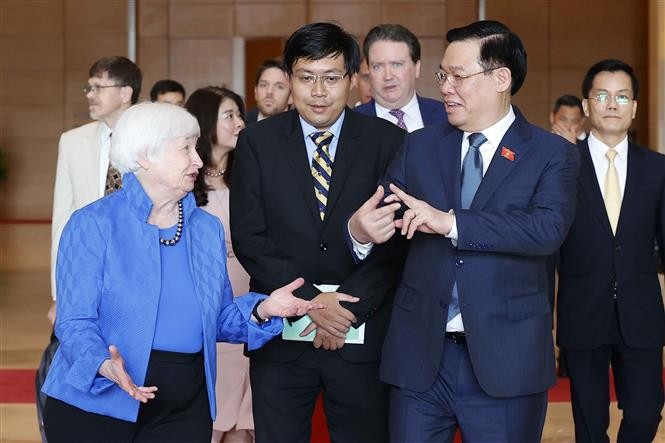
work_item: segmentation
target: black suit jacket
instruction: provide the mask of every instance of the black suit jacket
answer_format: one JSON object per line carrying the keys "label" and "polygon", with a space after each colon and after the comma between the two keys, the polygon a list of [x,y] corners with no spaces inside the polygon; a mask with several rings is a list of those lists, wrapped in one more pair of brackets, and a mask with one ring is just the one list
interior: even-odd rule
{"label": "black suit jacket", "polygon": [[654,240],[659,241],[661,260],[664,254],[663,243],[665,236],[665,156],[633,144],[629,144],[626,184],[616,235],[612,233],[586,140],[578,143],[581,160],[576,215],[569,234],[560,251],[557,343],[563,347],[583,349],[597,348],[605,342],[614,310],[614,286],[616,282],[617,305],[622,337],[628,346],[640,348],[664,346],[665,342],[665,316],[654,256]]}
{"label": "black suit jacket", "polygon": [[248,124],[252,123],[256,123],[258,119],[258,109],[259,108],[255,107],[249,110],[248,110],[245,116],[245,123]]}
{"label": "black suit jacket", "polygon": [[[404,132],[389,122],[352,112],[347,107],[336,152],[325,220],[320,221],[302,129],[297,111],[289,111],[249,126],[240,133],[234,160],[230,204],[234,251],[251,278],[250,290],[267,294],[299,277],[304,277],[307,283],[296,292],[300,298],[311,299],[320,293],[312,284],[340,284],[339,292],[359,297],[360,302],[346,305],[361,323],[366,322],[365,345],[345,345],[339,352],[344,359],[357,362],[378,360],[391,308],[392,289],[403,263],[403,256],[388,244],[379,246],[364,263],[356,264],[348,250],[345,235],[348,217],[373,194],[389,162],[404,136]],[[296,358],[312,343],[285,341],[278,337],[259,350],[248,353],[254,358],[286,362]]]}

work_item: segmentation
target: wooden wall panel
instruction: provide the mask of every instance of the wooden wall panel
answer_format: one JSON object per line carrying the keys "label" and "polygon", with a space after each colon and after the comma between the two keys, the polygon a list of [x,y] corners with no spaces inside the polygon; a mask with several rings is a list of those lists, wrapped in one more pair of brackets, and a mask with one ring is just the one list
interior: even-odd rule
{"label": "wooden wall panel", "polygon": [[[443,38],[446,30],[446,5],[442,2],[425,3],[425,2],[405,2],[401,3],[386,3],[382,5],[382,22],[387,23],[397,23],[401,24],[409,29],[420,38],[426,37]],[[373,23],[370,28],[377,24]]]}
{"label": "wooden wall panel", "polygon": [[[89,121],[86,101],[81,89],[86,82],[88,68],[100,56],[127,54],[126,0],[0,0],[0,147],[11,153],[10,186],[5,186],[0,204],[0,217],[50,217],[52,187],[58,136],[62,131]],[[208,84],[232,84],[233,37],[247,38],[246,51],[254,51],[250,40],[264,38],[281,43],[299,26],[315,20],[337,20],[361,41],[367,31],[379,22],[397,22],[409,27],[422,41],[422,66],[417,88],[421,95],[440,98],[438,87],[432,76],[443,54],[445,32],[450,28],[464,25],[478,18],[477,2],[463,0],[137,0],[137,61],[145,75],[141,98],[147,98],[149,89],[156,80],[169,77],[181,81],[189,91]],[[486,17],[504,21],[522,37],[529,53],[529,75],[515,101],[535,123],[547,126],[547,117],[554,98],[565,93],[579,94],[582,76],[591,63],[605,57],[621,58],[634,66],[643,83],[635,126],[640,141],[646,142],[648,100],[647,13],[649,0],[612,0],[599,9],[597,0],[487,0]],[[39,172],[29,164],[37,158],[41,160]],[[251,79],[247,91],[253,90],[253,73],[246,73]]]}

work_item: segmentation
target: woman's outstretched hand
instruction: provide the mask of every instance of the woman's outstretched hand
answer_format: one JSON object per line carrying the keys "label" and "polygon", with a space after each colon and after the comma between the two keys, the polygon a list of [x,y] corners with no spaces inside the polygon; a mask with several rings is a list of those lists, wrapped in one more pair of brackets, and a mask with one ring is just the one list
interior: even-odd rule
{"label": "woman's outstretched hand", "polygon": [[272,292],[269,297],[264,300],[258,307],[258,313],[261,318],[266,319],[274,316],[281,317],[303,316],[312,310],[325,308],[323,304],[317,303],[310,301],[304,300],[293,295],[293,291],[304,285],[304,278],[298,278],[287,285],[280,288]]}
{"label": "woman's outstretched hand", "polygon": [[109,349],[110,359],[105,360],[99,368],[98,373],[115,383],[133,398],[146,404],[150,400],[156,398],[154,393],[159,389],[155,386],[148,387],[136,386],[125,369],[125,363],[116,346],[110,344]]}

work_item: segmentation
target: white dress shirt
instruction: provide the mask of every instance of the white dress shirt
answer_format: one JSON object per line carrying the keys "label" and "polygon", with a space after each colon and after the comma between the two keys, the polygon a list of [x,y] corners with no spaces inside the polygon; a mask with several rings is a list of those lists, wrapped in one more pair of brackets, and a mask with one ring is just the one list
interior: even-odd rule
{"label": "white dress shirt", "polygon": [[99,193],[99,198],[103,197],[105,193],[106,182],[109,164],[110,162],[110,150],[112,130],[102,121],[99,127],[100,147],[100,162]]}
{"label": "white dress shirt", "polygon": [[[605,198],[605,181],[607,172],[609,165],[609,160],[606,156],[607,151],[611,148],[590,133],[588,139],[589,150],[594,168],[601,193]],[[624,195],[627,173],[628,147],[628,140],[627,135],[622,141],[618,143],[615,148],[617,154],[614,160],[614,164],[618,174],[619,180],[619,187],[622,200]]]}
{"label": "white dress shirt", "polygon": [[[501,119],[491,126],[481,131],[476,131],[482,133],[488,140],[479,147],[480,152],[483,162],[483,178],[486,173],[496,151],[499,147],[502,139],[515,119],[515,114],[511,105],[507,114]],[[461,312],[446,324],[446,332],[464,332],[464,327]],[[464,132],[461,146],[460,169],[461,170],[464,158],[469,149],[469,132]],[[451,239],[454,246],[457,246],[458,234],[456,219],[454,219],[452,228],[446,237]]]}
{"label": "white dress shirt", "polygon": [[[414,91],[413,96],[407,104],[400,108],[404,113],[403,119],[408,131],[411,132],[424,127],[424,125],[418,103],[417,96]],[[396,125],[397,125],[397,118],[390,113],[391,109],[386,108],[380,105],[375,100],[375,110],[377,117],[387,120]]]}

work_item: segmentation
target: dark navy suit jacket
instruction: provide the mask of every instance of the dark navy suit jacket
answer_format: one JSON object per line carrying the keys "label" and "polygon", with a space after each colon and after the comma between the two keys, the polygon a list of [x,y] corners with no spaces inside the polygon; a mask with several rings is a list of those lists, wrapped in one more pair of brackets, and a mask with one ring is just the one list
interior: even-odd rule
{"label": "dark navy suit jacket", "polygon": [[[440,101],[424,97],[417,96],[418,103],[420,110],[424,126],[429,126],[439,124],[447,121],[447,119],[444,108],[444,104]],[[353,109],[355,111],[367,115],[376,117],[375,101],[373,99],[366,103],[358,106]]]}
{"label": "dark navy suit jacket", "polygon": [[495,397],[511,397],[543,392],[556,383],[546,261],[561,245],[573,220],[579,159],[575,146],[562,139],[528,123],[515,107],[516,119],[503,137],[469,209],[460,209],[462,131],[446,123],[421,129],[409,134],[388,169],[384,181],[394,183],[411,195],[443,211],[454,210],[458,229],[457,247],[445,236],[416,233],[410,244],[402,279],[396,295],[392,316],[383,351],[381,373],[382,380],[396,386],[422,392],[431,387],[437,376],[442,356],[446,351],[445,331],[448,307],[453,285],[457,281],[461,309],[472,367],[479,383],[486,393]]}
{"label": "dark navy suit jacket", "polygon": [[[665,262],[665,156],[634,144],[629,143],[626,183],[616,235],[612,232],[586,139],[578,143],[581,161],[576,216],[568,237],[561,248],[560,255],[558,302],[558,324],[557,337],[559,345],[566,348],[587,349],[597,348],[605,343],[616,304],[623,339],[628,346],[639,348],[661,348],[665,343],[665,318],[654,252],[654,240],[659,242],[661,259]],[[617,302],[613,298],[613,286],[617,284]]]}

